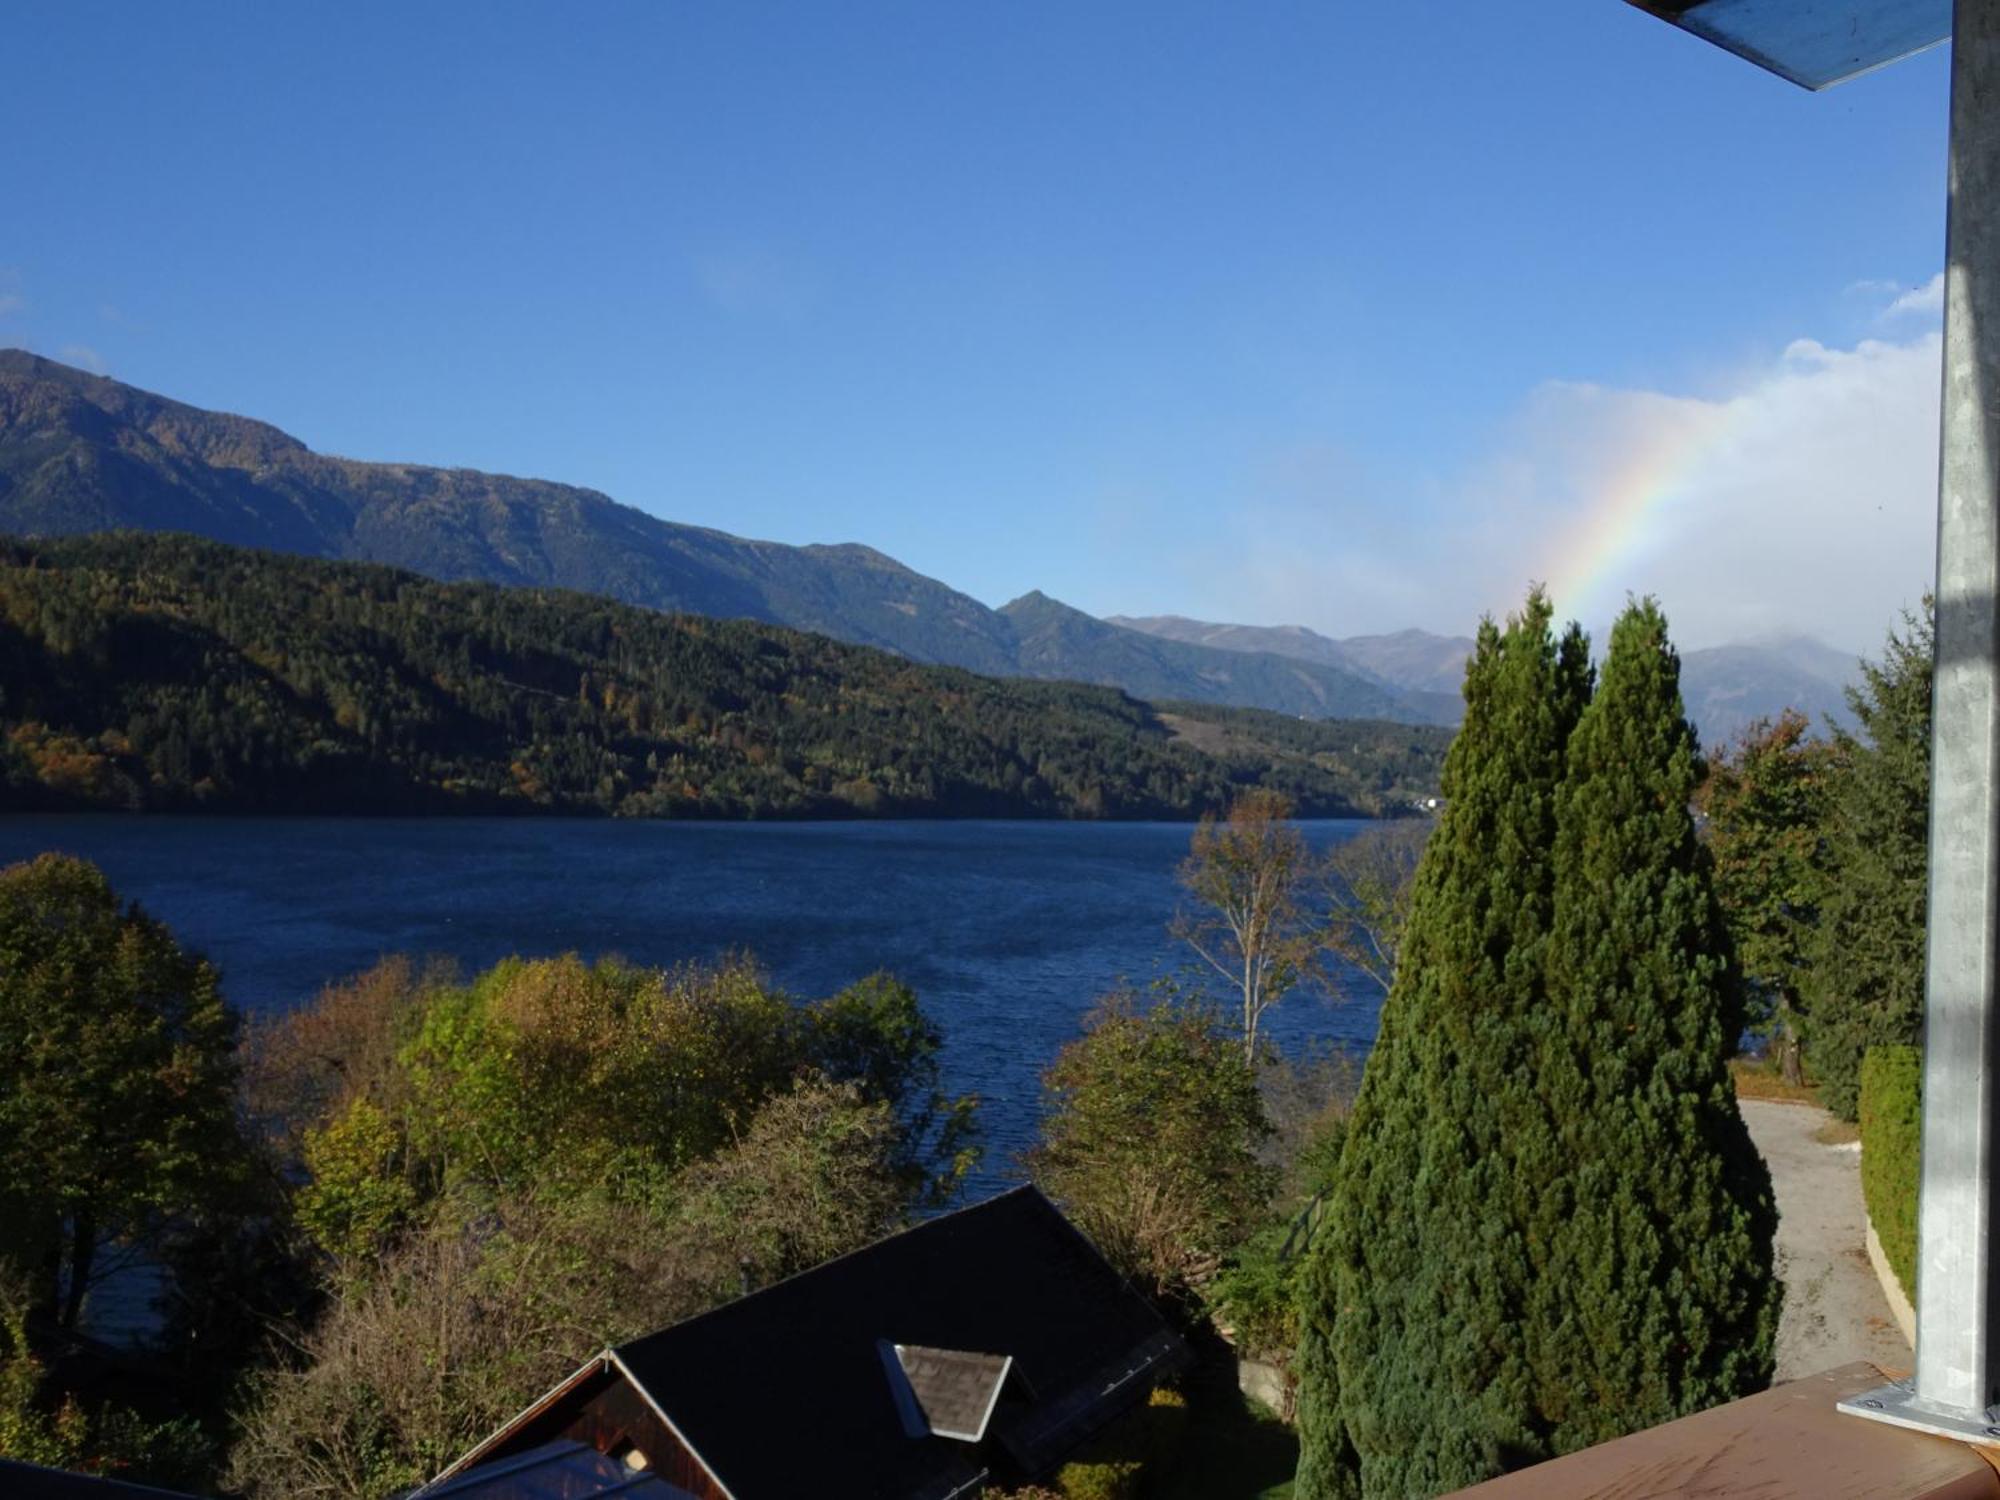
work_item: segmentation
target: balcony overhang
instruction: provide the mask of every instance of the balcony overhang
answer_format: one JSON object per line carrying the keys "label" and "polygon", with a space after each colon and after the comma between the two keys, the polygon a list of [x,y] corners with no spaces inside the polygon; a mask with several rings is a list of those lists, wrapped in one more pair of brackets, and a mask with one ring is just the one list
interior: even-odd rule
{"label": "balcony overhang", "polygon": [[1809,90],[1820,90],[1947,41],[1952,29],[1952,0],[1628,0],[1632,4]]}

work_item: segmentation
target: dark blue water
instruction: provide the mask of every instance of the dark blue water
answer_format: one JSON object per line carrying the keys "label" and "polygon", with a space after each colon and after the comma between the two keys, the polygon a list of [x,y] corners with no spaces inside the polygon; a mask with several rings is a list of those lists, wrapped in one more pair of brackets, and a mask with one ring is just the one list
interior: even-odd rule
{"label": "dark blue water", "polygon": [[[1140,985],[1183,969],[1186,957],[1165,931],[1176,902],[1175,867],[1188,850],[1188,825],[983,822],[708,824],[557,820],[196,819],[71,817],[0,819],[0,865],[52,848],[93,859],[116,886],[221,966],[226,994],[245,1011],[292,1006],[388,953],[451,955],[470,972],[512,954],[617,954],[650,965],[750,951],[785,989],[817,998],[879,968],[907,980],[945,1033],[947,1084],[982,1096],[986,1159],[971,1191],[985,1192],[1016,1176],[1014,1155],[1032,1140],[1040,1107],[1039,1074],[1096,998],[1124,979]],[[1290,1051],[1325,1041],[1366,1047],[1375,1033],[1377,1000],[1359,981],[1341,1001],[1294,995],[1265,1021],[1274,1042]],[[1332,820],[1301,825],[1321,849],[1366,825]]]}

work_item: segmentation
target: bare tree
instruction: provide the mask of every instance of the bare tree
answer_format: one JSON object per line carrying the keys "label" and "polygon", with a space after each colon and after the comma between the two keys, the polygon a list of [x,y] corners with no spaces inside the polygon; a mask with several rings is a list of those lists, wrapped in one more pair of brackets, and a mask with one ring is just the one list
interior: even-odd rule
{"label": "bare tree", "polygon": [[1330,852],[1323,873],[1328,918],[1321,938],[1326,950],[1360,971],[1386,994],[1393,981],[1413,895],[1417,867],[1431,826],[1427,820],[1397,820],[1368,828]]}
{"label": "bare tree", "polygon": [[1290,821],[1291,803],[1279,793],[1256,789],[1238,798],[1223,821],[1205,816],[1194,833],[1190,852],[1177,873],[1187,897],[1169,928],[1241,996],[1241,1033],[1246,1056],[1254,1060],[1262,1015],[1308,974],[1316,955],[1303,894],[1313,861],[1301,834]]}

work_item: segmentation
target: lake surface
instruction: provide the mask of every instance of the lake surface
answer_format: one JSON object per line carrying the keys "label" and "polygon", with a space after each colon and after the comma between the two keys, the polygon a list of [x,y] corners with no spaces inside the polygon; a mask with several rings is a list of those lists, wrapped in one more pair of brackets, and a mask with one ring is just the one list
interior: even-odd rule
{"label": "lake surface", "polygon": [[[747,950],[792,994],[815,999],[880,968],[907,980],[945,1033],[947,1085],[981,1095],[986,1157],[970,1190],[977,1196],[1019,1177],[1014,1158],[1033,1139],[1040,1108],[1039,1075],[1097,997],[1124,979],[1140,985],[1182,969],[1186,957],[1165,931],[1176,902],[1175,868],[1188,849],[1190,825],[1026,822],[688,823],[583,820],[252,819],[96,817],[0,817],[0,865],[53,848],[92,859],[116,886],[221,966],[226,995],[245,1012],[292,1006],[388,953],[451,955],[470,972],[510,955],[617,954],[653,966]],[[1294,995],[1265,1019],[1271,1037],[1287,1051],[1330,1042],[1365,1049],[1374,1037],[1379,1005],[1371,987],[1356,979],[1340,1002]],[[1301,824],[1310,843],[1323,850],[1369,825],[1346,819]]]}

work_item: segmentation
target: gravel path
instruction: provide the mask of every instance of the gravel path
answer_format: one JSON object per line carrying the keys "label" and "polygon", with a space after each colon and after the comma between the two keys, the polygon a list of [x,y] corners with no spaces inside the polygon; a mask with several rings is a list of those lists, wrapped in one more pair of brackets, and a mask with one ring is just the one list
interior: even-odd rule
{"label": "gravel path", "polygon": [[1745,1099],[1740,1108],[1754,1141],[1771,1170],[1780,1217],[1776,1250],[1777,1269],[1787,1286],[1778,1339],[1776,1382],[1786,1382],[1862,1358],[1899,1374],[1909,1370],[1913,1354],[1891,1316],[1867,1256],[1857,1147],[1821,1145],[1813,1136],[1832,1117],[1813,1106]]}

